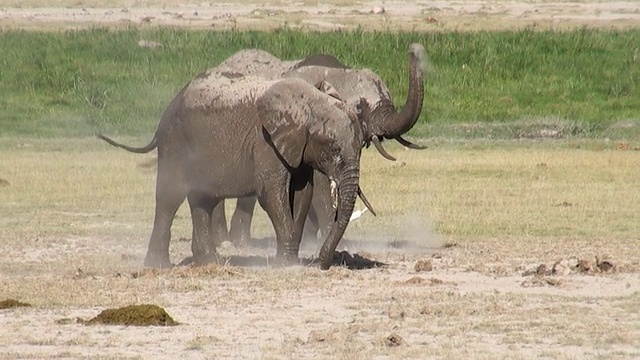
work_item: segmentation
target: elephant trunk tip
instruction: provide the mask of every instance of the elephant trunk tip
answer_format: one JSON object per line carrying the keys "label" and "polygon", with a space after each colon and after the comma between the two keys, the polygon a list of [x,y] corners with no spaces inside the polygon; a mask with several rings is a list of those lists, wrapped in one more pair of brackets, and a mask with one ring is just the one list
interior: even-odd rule
{"label": "elephant trunk tip", "polygon": [[426,51],[423,45],[418,43],[412,43],[409,48],[409,54],[414,57],[418,65],[418,69],[422,72],[426,72],[431,67],[429,58],[426,53]]}

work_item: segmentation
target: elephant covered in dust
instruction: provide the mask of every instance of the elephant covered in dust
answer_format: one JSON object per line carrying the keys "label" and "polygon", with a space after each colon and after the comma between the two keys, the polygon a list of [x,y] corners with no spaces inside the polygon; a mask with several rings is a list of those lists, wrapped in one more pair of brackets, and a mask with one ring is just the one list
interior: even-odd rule
{"label": "elephant covered in dust", "polygon": [[197,76],[178,92],[163,114],[153,138],[147,146],[136,148],[120,144],[104,136],[98,136],[112,145],[137,153],[149,152],[157,147],[158,154],[155,218],[144,265],[152,267],[170,267],[169,250],[172,220],[185,197],[190,207],[193,226],[192,249],[196,265],[218,260],[216,248],[221,239],[215,237],[212,227],[212,214],[223,199],[255,196],[270,218],[276,233],[277,245],[276,258],[285,263],[297,262],[303,227],[312,198],[314,170],[320,172],[329,179],[336,215],[319,255],[322,270],[330,267],[334,251],[346,229],[357,195],[368,205],[359,185],[361,149],[371,138],[361,116],[371,116],[367,103],[363,101],[355,107],[346,104],[330,83],[323,81],[312,83],[295,77],[272,79],[241,76],[235,73],[214,68]]}
{"label": "elephant covered in dust", "polygon": [[[396,160],[384,150],[380,142],[386,139],[394,139],[404,146],[414,149],[424,148],[406,140],[401,136],[410,130],[417,121],[422,109],[424,93],[424,69],[426,58],[424,47],[419,44],[411,44],[408,52],[409,86],[408,96],[402,109],[398,111],[395,107],[389,90],[380,77],[369,69],[351,69],[342,64],[333,56],[324,54],[311,56],[303,60],[283,61],[265,51],[252,49],[240,51],[221,63],[219,68],[245,75],[254,74],[271,78],[298,78],[312,84],[324,81],[331,83],[347,104],[354,109],[363,101],[367,104],[367,113],[363,114],[363,127],[366,139],[374,143],[377,150],[389,160]],[[327,235],[335,214],[331,205],[329,180],[319,172],[314,177],[314,193],[309,218],[305,227],[305,238],[315,238],[319,228],[322,237]],[[240,245],[250,240],[251,223],[256,201],[255,197],[238,198],[228,234],[229,240]],[[224,238],[227,233],[226,220],[223,203],[215,209],[214,224],[215,232]]]}

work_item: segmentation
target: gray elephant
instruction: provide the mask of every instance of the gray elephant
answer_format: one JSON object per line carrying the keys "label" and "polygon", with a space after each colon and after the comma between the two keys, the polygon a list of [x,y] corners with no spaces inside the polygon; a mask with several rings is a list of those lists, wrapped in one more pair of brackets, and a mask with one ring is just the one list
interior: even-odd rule
{"label": "gray elephant", "polygon": [[[382,148],[381,141],[385,139],[394,139],[404,146],[414,149],[424,149],[404,139],[402,135],[413,127],[421,113],[424,94],[424,65],[426,56],[423,46],[419,44],[412,44],[409,48],[409,94],[401,111],[397,111],[393,104],[390,92],[380,77],[370,70],[350,69],[340,63],[335,57],[328,55],[315,55],[303,60],[293,61],[282,61],[267,52],[259,50],[243,50],[228,59],[220,65],[245,74],[259,74],[271,77],[298,78],[312,84],[325,80],[332,84],[348,105],[354,109],[363,100],[367,105],[368,113],[362,114],[365,136],[383,156],[391,160],[396,160]],[[308,221],[305,226],[305,238],[315,238],[319,229],[322,236],[326,236],[330,229],[334,215],[331,199],[328,178],[317,172],[314,176],[314,193]],[[256,201],[255,197],[238,198],[229,231],[229,240],[240,245],[250,240],[250,228]],[[224,206],[221,205],[214,210],[215,217],[213,227],[216,233],[223,237],[227,234]]]}
{"label": "gray elephant", "polygon": [[158,149],[156,200],[154,224],[144,265],[152,267],[169,267],[170,230],[175,213],[186,197],[190,207],[193,225],[192,249],[194,263],[201,264],[217,260],[216,240],[211,228],[213,211],[222,199],[255,195],[274,226],[277,242],[276,258],[287,264],[297,260],[302,231],[312,197],[314,169],[330,178],[336,214],[331,230],[319,254],[322,270],[330,267],[334,251],[347,226],[357,195],[368,205],[359,185],[359,163],[362,146],[368,142],[360,114],[368,114],[367,103],[358,104],[357,111],[343,103],[332,87],[325,80],[315,84],[295,78],[272,80],[239,76],[234,73],[212,69],[197,76],[178,93],[163,114],[153,139],[146,147],[135,148],[120,144],[102,135],[101,139],[132,152],[143,153]]}

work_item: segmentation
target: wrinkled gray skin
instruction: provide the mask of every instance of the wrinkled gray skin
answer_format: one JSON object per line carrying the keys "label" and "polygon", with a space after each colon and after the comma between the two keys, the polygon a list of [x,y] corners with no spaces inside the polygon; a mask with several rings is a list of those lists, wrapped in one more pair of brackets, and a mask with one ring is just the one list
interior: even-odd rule
{"label": "wrinkled gray skin", "polygon": [[[335,57],[328,55],[315,55],[301,61],[282,61],[267,52],[256,50],[241,51],[228,59],[220,65],[245,74],[259,74],[270,77],[299,78],[311,83],[315,83],[325,80],[332,84],[344,100],[350,107],[356,108],[363,99],[369,110],[362,116],[366,139],[373,141],[377,148],[387,159],[396,160],[381,148],[379,141],[385,139],[395,139],[405,146],[415,149],[423,148],[403,139],[401,135],[409,131],[415,124],[422,109],[424,90],[423,86],[425,53],[421,44],[412,44],[409,48],[409,90],[407,99],[400,112],[394,106],[389,90],[379,76],[370,70],[350,69],[341,64]],[[304,238],[315,239],[319,228],[321,236],[326,236],[330,230],[335,214],[331,201],[329,179],[317,172],[314,176],[314,193],[309,216],[304,229]],[[250,239],[250,227],[256,199],[249,197],[238,199],[231,223],[228,239],[237,244],[243,244]],[[216,216],[213,226],[218,234],[224,237],[227,233],[224,205],[215,209]]]}
{"label": "wrinkled gray skin", "polygon": [[220,239],[215,238],[211,228],[213,209],[225,198],[255,195],[269,216],[276,232],[277,244],[276,257],[286,263],[297,260],[302,231],[312,197],[314,170],[320,171],[336,184],[337,215],[319,255],[322,270],[330,267],[334,251],[347,226],[357,195],[361,194],[359,186],[359,164],[362,145],[366,141],[358,114],[342,102],[329,83],[322,81],[315,86],[303,80],[292,78],[274,80],[238,77],[234,74],[211,69],[195,78],[181,90],[165,110],[152,141],[143,148],[132,148],[100,135],[101,139],[132,152],[143,153],[158,149],[158,159],[155,216],[152,234],[144,264],[150,267],[169,267],[170,230],[175,213],[186,197],[190,206],[193,225],[192,249],[195,263],[202,264],[218,260],[216,248]]}

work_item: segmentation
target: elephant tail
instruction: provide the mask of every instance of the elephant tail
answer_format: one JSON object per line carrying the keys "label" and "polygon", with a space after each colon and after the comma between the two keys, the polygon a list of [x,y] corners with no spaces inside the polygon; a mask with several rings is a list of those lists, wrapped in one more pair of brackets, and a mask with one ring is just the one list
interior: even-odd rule
{"label": "elephant tail", "polygon": [[111,145],[117,147],[121,148],[133,153],[137,153],[141,154],[148,153],[153,150],[157,148],[157,138],[156,133],[150,143],[143,147],[132,147],[122,144],[118,143],[111,139],[101,134],[98,134],[97,137],[105,141]]}

